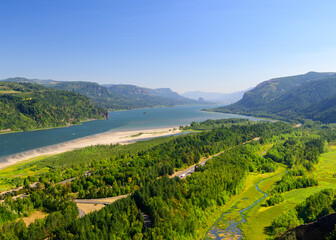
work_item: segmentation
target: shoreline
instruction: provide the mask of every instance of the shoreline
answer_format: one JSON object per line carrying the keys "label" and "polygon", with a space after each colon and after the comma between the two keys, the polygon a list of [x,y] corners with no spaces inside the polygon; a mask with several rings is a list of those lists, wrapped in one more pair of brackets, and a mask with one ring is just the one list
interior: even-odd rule
{"label": "shoreline", "polygon": [[25,131],[23,130],[15,130],[5,131],[8,129],[4,130],[0,130],[0,135],[5,134],[19,133],[28,132],[38,131],[54,129],[60,128],[64,128],[74,126],[81,125],[82,123],[94,121],[107,120],[105,119],[98,119],[90,118],[85,120],[78,122],[80,123],[73,124],[69,123],[68,125],[52,127],[45,127],[37,128]]}
{"label": "shoreline", "polygon": [[[5,131],[8,129],[2,130],[0,130],[0,135],[5,134],[17,133],[28,132],[46,130],[55,129],[59,128],[63,128],[80,125],[83,123],[93,121],[107,120],[110,118],[105,119],[101,119],[97,118],[98,119],[92,118],[88,118],[90,119],[83,120],[78,123],[74,124],[70,124],[70,123],[67,125],[59,126],[51,127],[53,126],[47,127],[43,127],[27,130],[28,131],[22,130],[17,130]],[[132,109],[117,109],[109,110],[108,108],[108,113],[113,112],[120,112],[136,110],[141,110],[159,108],[167,108],[183,106],[205,106],[210,105],[208,106],[213,106],[213,104],[185,104],[187,105],[181,104],[183,105],[176,105],[172,106],[164,105],[160,105],[152,107],[130,108]],[[0,168],[1,170],[1,166]]]}
{"label": "shoreline", "polygon": [[98,145],[121,144],[130,144],[137,141],[146,139],[151,138],[167,136],[181,133],[182,132],[177,125],[176,127],[169,127],[150,129],[133,130],[117,131],[110,131],[89,136],[49,146],[31,150],[16,154],[4,157],[5,161],[0,163],[0,170],[1,170],[15,164],[25,161],[33,160],[33,158],[58,154],[73,150],[90,146]]}

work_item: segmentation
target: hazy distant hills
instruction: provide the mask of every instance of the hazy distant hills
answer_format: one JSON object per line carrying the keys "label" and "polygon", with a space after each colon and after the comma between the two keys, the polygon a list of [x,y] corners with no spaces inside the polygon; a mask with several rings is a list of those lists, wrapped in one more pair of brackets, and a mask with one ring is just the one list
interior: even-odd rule
{"label": "hazy distant hills", "polygon": [[199,103],[199,101],[196,101],[182,96],[175,92],[174,92],[169,88],[163,88],[153,89],[140,87],[132,85],[118,84],[104,84],[101,86],[107,87],[108,89],[111,93],[120,94],[128,96],[137,96],[135,97],[144,96],[151,96],[154,101],[160,100],[162,98],[166,99],[163,101],[167,101],[167,99],[169,99],[173,100],[182,104],[192,104]]}
{"label": "hazy distant hills", "polygon": [[307,118],[327,123],[336,121],[336,73],[325,73],[309,72],[309,73],[301,75],[272,79],[261,83],[253,89],[245,93],[242,99],[236,103],[228,106],[214,109],[213,111],[245,114],[258,116],[273,117],[284,119],[298,119]]}
{"label": "hazy distant hills", "polygon": [[191,104],[195,104],[206,103],[187,98],[180,95],[168,88],[154,89],[144,88],[132,85],[119,85],[111,84],[101,85],[91,82],[84,82],[80,81],[74,82],[62,81],[44,80],[20,78],[9,78],[2,81],[21,82],[31,82],[40,84],[46,87],[63,90],[72,91],[82,94],[88,97],[97,105],[113,110],[120,110],[137,108],[141,108],[163,106],[169,106]]}
{"label": "hazy distant hills", "polygon": [[0,118],[0,132],[18,130],[30,130],[39,128],[63,126],[92,118],[98,119],[108,117],[108,112],[103,108],[95,106],[89,98],[78,93],[47,88],[37,84],[29,83],[26,81],[22,83],[10,82],[0,82],[0,107],[1,111]]}
{"label": "hazy distant hills", "polygon": [[192,91],[186,92],[180,95],[191,99],[198,100],[201,98],[207,101],[215,103],[227,104],[234,103],[240,100],[243,96],[246,91],[250,90],[249,88],[248,90],[240,91],[232,93],[220,93],[212,92]]}

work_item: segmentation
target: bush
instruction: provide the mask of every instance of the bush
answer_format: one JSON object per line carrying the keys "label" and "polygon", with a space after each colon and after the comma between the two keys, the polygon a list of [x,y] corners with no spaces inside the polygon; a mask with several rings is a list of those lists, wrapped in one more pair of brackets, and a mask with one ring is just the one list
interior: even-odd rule
{"label": "bush", "polygon": [[266,205],[269,206],[273,206],[280,203],[284,201],[284,199],[282,195],[280,194],[276,194],[271,196],[266,200]]}

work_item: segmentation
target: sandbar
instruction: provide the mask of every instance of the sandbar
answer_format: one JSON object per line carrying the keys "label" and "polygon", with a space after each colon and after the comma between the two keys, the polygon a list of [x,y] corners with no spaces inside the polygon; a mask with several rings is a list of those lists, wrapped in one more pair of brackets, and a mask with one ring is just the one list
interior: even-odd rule
{"label": "sandbar", "polygon": [[7,167],[22,161],[27,160],[31,160],[40,156],[53,155],[77,149],[95,145],[118,144],[129,144],[137,141],[146,139],[150,138],[166,136],[177,134],[183,132],[177,127],[172,127],[168,128],[164,128],[150,129],[141,130],[119,131],[110,131],[81,138],[49,146],[31,150],[17,154],[11,155],[5,158],[6,161],[0,163],[0,170]]}

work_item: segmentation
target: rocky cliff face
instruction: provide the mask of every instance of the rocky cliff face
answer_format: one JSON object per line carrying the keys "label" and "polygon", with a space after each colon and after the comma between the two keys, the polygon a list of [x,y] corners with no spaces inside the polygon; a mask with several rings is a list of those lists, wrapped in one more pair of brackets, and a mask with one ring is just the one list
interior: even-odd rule
{"label": "rocky cliff face", "polygon": [[335,229],[336,219],[336,213],[332,213],[334,214],[331,214],[321,218],[314,222],[307,224],[298,226],[286,232],[281,236],[276,238],[276,240],[322,240],[329,236],[331,232]]}

